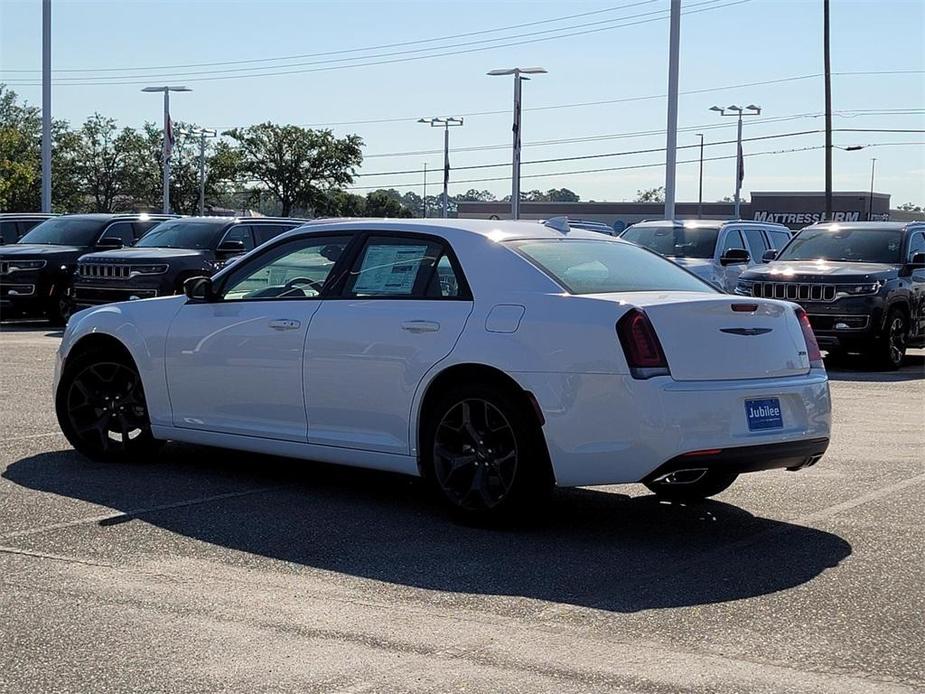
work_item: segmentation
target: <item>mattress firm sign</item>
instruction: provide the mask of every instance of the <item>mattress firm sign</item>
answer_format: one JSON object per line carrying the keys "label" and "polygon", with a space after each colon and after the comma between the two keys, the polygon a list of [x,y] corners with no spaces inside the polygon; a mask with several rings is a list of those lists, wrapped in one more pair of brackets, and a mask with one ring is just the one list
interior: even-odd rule
{"label": "mattress firm sign", "polygon": [[[790,225],[806,225],[824,221],[825,217],[824,212],[785,212],[755,211],[752,218],[756,221],[772,222]],[[840,222],[856,222],[861,220],[861,213],[858,211],[834,211],[832,217],[833,221]]]}

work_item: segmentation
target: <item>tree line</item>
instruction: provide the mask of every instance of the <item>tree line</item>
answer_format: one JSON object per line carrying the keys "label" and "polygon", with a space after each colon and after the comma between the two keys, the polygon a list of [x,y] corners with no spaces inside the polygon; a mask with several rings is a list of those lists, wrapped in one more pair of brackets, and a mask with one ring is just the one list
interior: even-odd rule
{"label": "tree line", "polygon": [[[349,192],[363,159],[363,139],[355,134],[337,138],[330,130],[266,123],[225,131],[220,138],[206,140],[204,157],[206,170],[205,199],[207,211],[251,211],[282,216],[353,216],[398,217],[442,216],[443,194],[423,196],[413,193],[381,188],[362,195]],[[119,127],[115,120],[95,112],[76,128],[63,120],[52,121],[53,210],[57,212],[108,212],[160,210],[162,202],[162,128],[148,121],[141,128]],[[40,210],[41,190],[41,109],[22,101],[17,94],[0,83],[0,212]],[[200,141],[195,124],[175,122],[175,142],[171,157],[171,206],[177,214],[197,214],[200,182]],[[579,201],[579,196],[566,188],[522,193],[523,201]],[[447,199],[448,215],[455,216],[459,201],[495,201],[495,196],[487,190],[473,190]]]}

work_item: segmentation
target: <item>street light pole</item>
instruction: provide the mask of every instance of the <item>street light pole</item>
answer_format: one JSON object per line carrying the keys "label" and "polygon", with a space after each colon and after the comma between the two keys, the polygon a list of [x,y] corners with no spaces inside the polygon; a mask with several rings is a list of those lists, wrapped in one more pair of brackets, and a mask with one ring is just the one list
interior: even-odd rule
{"label": "street light pole", "polygon": [[199,166],[199,172],[200,176],[199,185],[199,215],[204,216],[204,210],[206,174],[205,161],[206,137],[217,137],[217,132],[212,129],[201,128],[201,129],[188,131],[190,134],[199,135],[200,139]]}
{"label": "street light pole", "polygon": [[870,191],[868,203],[868,213],[867,217],[868,221],[872,221],[872,200],[874,192],[874,186],[875,166],[876,158],[871,158],[871,176]]}
{"label": "street light pole", "polygon": [[438,117],[433,117],[429,119],[425,118],[418,119],[418,122],[428,124],[432,127],[444,127],[444,165],[443,196],[442,215],[445,220],[448,216],[448,187],[450,167],[449,158],[449,128],[461,126],[465,123],[463,118],[451,117],[442,118]]}
{"label": "street light pole", "polygon": [[531,78],[521,76],[525,74],[544,74],[548,71],[541,67],[533,67],[529,68],[517,68],[492,70],[486,73],[490,76],[497,76],[514,75],[513,133],[512,154],[512,184],[511,207],[512,219],[518,220],[520,216],[520,184],[521,150],[522,95],[522,87],[521,82]]}
{"label": "street light pole", "polygon": [[51,196],[52,192],[51,131],[52,120],[51,115],[51,0],[43,0],[42,7],[42,129],[41,152],[42,181],[41,188],[41,211],[49,214],[52,210]]}
{"label": "street light pole", "polygon": [[830,34],[829,11],[829,0],[823,0],[823,30],[824,78],[825,115],[825,221],[831,220],[833,211],[832,190],[832,107],[830,57]]}
{"label": "street light pole", "polygon": [[740,219],[740,202],[741,184],[744,178],[744,155],[742,149],[742,138],[743,116],[756,116],[761,114],[761,107],[751,104],[743,108],[736,105],[731,105],[727,107],[712,106],[710,110],[718,113],[722,116],[732,116],[737,117],[737,144],[736,167],[736,175],[734,205],[734,215],[736,219]]}
{"label": "street light pole", "polygon": [[423,166],[423,178],[422,211],[422,218],[427,218],[427,202],[426,198],[427,182],[427,163],[425,162]]}
{"label": "street light pole", "polygon": [[170,159],[172,148],[172,126],[169,113],[169,95],[170,91],[185,92],[193,91],[189,88],[184,86],[164,86],[160,87],[144,87],[141,92],[163,92],[164,98],[163,155],[163,214],[170,214],[170,194],[169,190],[170,174]]}
{"label": "street light pole", "polygon": [[681,12],[681,0],[670,0],[669,63],[667,122],[666,162],[665,181],[665,199],[664,218],[670,220],[675,219],[676,177],[677,155],[677,138],[679,71],[680,16]]}
{"label": "street light pole", "polygon": [[700,139],[700,145],[699,149],[700,153],[699,166],[699,183],[698,206],[698,219],[702,219],[703,186],[703,166],[704,144],[704,135],[701,133],[696,134]]}

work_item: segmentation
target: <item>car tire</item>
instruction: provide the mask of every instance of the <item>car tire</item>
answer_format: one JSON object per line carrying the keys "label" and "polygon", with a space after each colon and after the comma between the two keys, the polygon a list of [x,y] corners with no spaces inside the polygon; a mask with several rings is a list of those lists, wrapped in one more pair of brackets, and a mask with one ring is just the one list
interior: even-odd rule
{"label": "car tire", "polygon": [[648,482],[644,485],[658,497],[669,501],[686,503],[701,501],[724,491],[731,486],[738,476],[736,473],[709,471],[695,482],[686,483]]}
{"label": "car tire", "polygon": [[889,310],[883,330],[880,336],[867,351],[867,356],[873,367],[885,370],[898,370],[902,365],[906,352],[908,333],[908,322],[905,314],[901,309],[894,307]]}
{"label": "car tire", "polygon": [[448,389],[429,404],[422,432],[422,474],[455,516],[467,522],[495,522],[525,514],[552,490],[554,483],[541,430],[524,399],[507,389],[488,384],[473,383]]}
{"label": "car tire", "polygon": [[51,303],[47,312],[47,321],[53,326],[58,327],[62,327],[66,325],[73,311],[73,303],[63,290],[54,294],[51,298]]}
{"label": "car tire", "polygon": [[67,440],[79,453],[95,461],[116,462],[132,462],[150,459],[158,453],[164,442],[153,438],[141,379],[135,364],[126,356],[98,353],[90,353],[66,363],[57,389],[55,401],[58,422]]}

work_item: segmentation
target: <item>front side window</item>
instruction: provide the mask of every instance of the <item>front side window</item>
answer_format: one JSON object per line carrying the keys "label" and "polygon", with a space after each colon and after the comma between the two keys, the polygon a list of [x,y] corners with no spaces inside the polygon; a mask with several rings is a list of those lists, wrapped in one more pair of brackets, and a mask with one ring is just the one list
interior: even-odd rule
{"label": "front side window", "polygon": [[921,253],[925,253],[925,234],[921,233],[914,233],[910,239],[909,248],[907,255],[909,261],[911,262],[914,255]]}
{"label": "front side window", "polygon": [[620,237],[626,240],[649,249],[664,256],[690,258],[713,258],[718,236],[719,229],[715,227],[699,227],[695,226],[685,227],[667,225],[665,226],[633,226],[626,230]]}
{"label": "front side window", "polygon": [[434,268],[442,253],[442,249],[439,244],[422,239],[372,237],[367,241],[349,277],[345,291],[348,295],[358,297],[399,297],[424,296]]}
{"label": "front side window", "polygon": [[20,239],[20,243],[31,244],[58,245],[91,246],[95,240],[105,224],[105,221],[94,219],[77,219],[65,217],[59,217],[47,220],[36,226]]}
{"label": "front side window", "polygon": [[236,225],[229,229],[219,243],[219,245],[227,241],[240,242],[243,244],[244,251],[250,251],[255,247],[253,237],[250,226],[246,225]]}
{"label": "front side window", "polygon": [[805,229],[792,239],[779,255],[777,259],[782,261],[817,260],[895,264],[899,262],[902,242],[902,236],[900,230],[890,230],[837,226]]}
{"label": "front side window", "polygon": [[283,244],[266,253],[262,254],[234,270],[223,290],[223,299],[227,301],[265,299],[304,299],[318,296],[340,256],[350,241],[349,236],[337,237],[321,237],[297,239]]}
{"label": "front side window", "polygon": [[135,241],[135,233],[131,222],[119,222],[109,225],[102,234],[101,238],[113,238],[120,239],[125,246],[131,246]]}
{"label": "front side window", "polygon": [[727,251],[732,249],[741,250],[747,250],[740,231],[736,229],[734,229],[727,232],[723,246],[721,255]]}
{"label": "front side window", "polygon": [[646,250],[627,243],[572,239],[550,240],[538,240],[509,242],[512,247],[556,281],[572,294],[586,294],[647,291],[685,291],[719,293],[715,288],[667,260]]}

